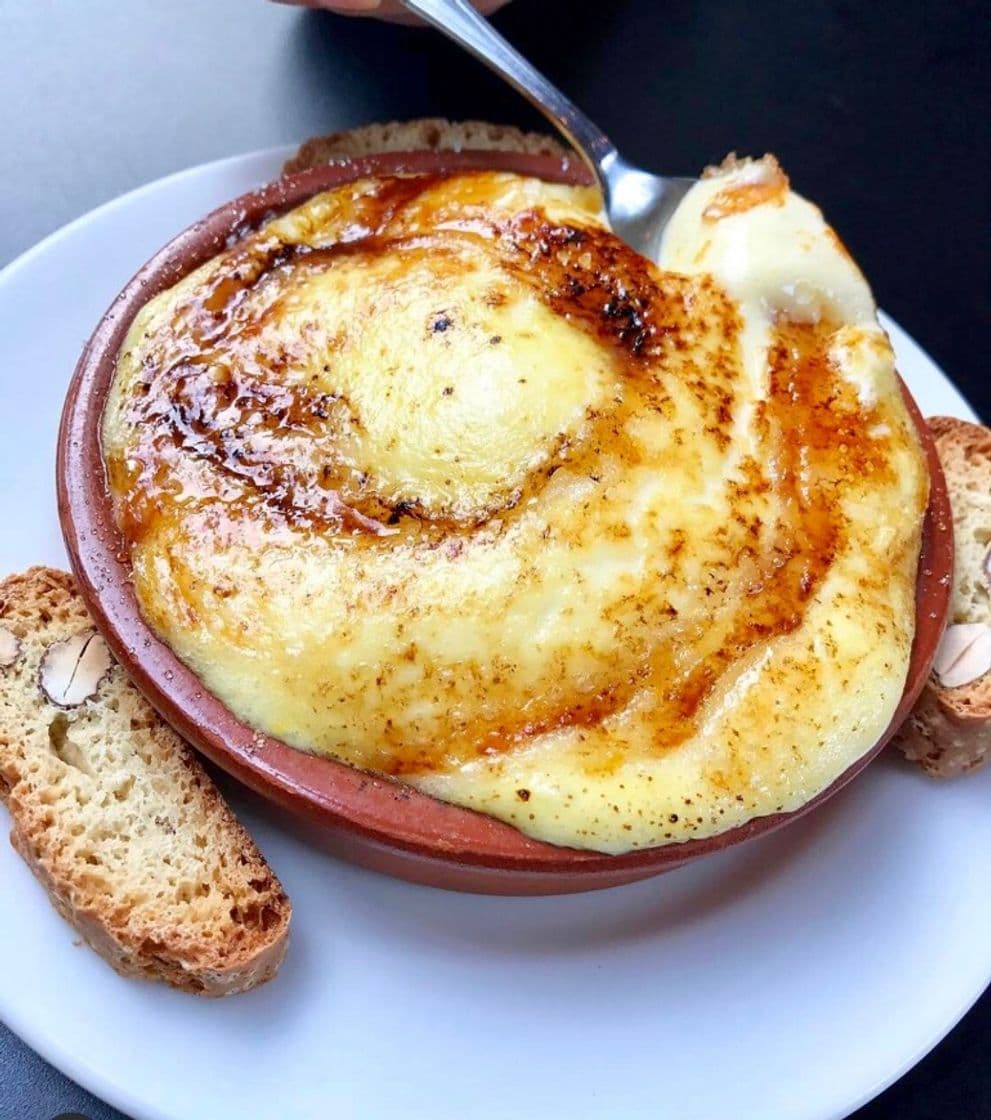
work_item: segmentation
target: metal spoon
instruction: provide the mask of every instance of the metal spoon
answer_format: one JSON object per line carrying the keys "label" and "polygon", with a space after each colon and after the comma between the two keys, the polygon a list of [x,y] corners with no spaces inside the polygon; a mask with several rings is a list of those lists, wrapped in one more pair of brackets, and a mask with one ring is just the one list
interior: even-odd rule
{"label": "metal spoon", "polygon": [[467,0],[400,0],[404,7],[424,19],[480,59],[521,93],[555,125],[591,167],[602,189],[609,221],[615,233],[643,255],[657,261],[662,233],[673,212],[695,180],[653,175],[624,161],[613,143],[582,111],[540,73],[483,18]]}

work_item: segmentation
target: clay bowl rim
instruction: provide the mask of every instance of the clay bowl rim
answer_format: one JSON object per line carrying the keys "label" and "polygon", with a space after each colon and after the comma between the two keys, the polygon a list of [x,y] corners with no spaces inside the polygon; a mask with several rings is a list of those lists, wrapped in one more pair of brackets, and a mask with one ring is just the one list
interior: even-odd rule
{"label": "clay bowl rim", "polygon": [[639,870],[645,876],[772,831],[814,809],[848,783],[876,757],[913,704],[925,682],[948,614],[953,560],[952,524],[945,482],[929,429],[904,384],[901,388],[927,457],[931,483],[916,590],[916,629],[905,690],[893,720],[879,741],[810,802],[790,812],[760,817],[712,837],[668,844],[617,855],[560,847],[529,838],[510,825],[474,811],[449,805],[393,780],[361,771],[343,763],[308,755],[255,731],[235,717],[155,635],[138,610],[122,540],[113,519],[103,464],[100,431],[103,408],[121,342],[134,316],[150,298],[172,285],[246,231],[320,191],[367,175],[441,173],[472,169],[504,170],[565,183],[589,182],[584,165],[564,159],[499,152],[413,152],[345,159],[278,180],[226,203],[172,239],[135,274],[102,317],[82,353],[67,392],[58,438],[56,471],[59,517],[70,560],[84,599],[115,656],[164,719],[215,763],[262,795],[303,816],[374,847],[401,851],[443,863],[518,871],[522,880],[536,873],[592,878],[608,871],[625,881]]}

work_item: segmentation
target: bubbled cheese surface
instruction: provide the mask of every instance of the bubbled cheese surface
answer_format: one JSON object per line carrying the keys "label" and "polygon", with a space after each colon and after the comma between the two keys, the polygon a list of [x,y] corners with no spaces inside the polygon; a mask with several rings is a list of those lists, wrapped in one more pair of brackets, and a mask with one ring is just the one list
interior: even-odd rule
{"label": "bubbled cheese surface", "polygon": [[868,750],[886,728],[903,690],[913,633],[915,577],[928,478],[867,284],[817,210],[792,192],[774,161],[729,163],[693,188],[670,224],[659,265],[640,258],[605,229],[595,192],[494,172],[363,180],[322,194],[243,239],[144,307],[124,343],[103,423],[108,477],[143,613],[161,637],[242,720],[295,746],[395,777],[437,797],[493,815],[551,843],[615,852],[716,834],[754,817],[804,805]]}

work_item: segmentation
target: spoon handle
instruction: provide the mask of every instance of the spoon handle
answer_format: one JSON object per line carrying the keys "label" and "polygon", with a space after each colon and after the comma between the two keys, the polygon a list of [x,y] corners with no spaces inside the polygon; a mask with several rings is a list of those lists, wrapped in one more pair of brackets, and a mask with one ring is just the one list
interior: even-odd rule
{"label": "spoon handle", "polygon": [[478,13],[468,0],[400,0],[405,8],[419,16],[469,51],[509,83],[544,115],[568,140],[589,164],[600,184],[605,189],[607,170],[617,159],[617,150],[607,136],[579,108],[536,69]]}

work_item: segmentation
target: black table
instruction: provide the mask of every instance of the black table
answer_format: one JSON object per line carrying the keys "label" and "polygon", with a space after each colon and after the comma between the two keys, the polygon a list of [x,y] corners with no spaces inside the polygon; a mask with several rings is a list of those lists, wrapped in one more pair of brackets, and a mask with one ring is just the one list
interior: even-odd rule
{"label": "black table", "polygon": [[[744,3],[737,0],[516,0],[495,21],[532,59],[591,113],[633,161],[677,173],[692,173],[732,149],[745,153],[776,152],[798,186],[822,205],[873,283],[877,300],[927,348],[985,417],[991,417],[991,381],[985,369],[990,310],[987,111],[991,108],[991,23],[984,4],[825,0]],[[202,161],[369,121],[430,114],[539,125],[533,114],[484,70],[431,33],[296,11],[255,0],[96,0],[60,5],[0,0],[0,94],[4,172],[0,177],[0,265],[72,217],[147,180]],[[987,1059],[991,996],[987,996],[921,1066],[856,1115],[859,1120],[987,1120],[991,1115],[991,1063]],[[120,1117],[53,1070],[0,1026],[0,1120],[46,1120],[74,1109],[95,1120]]]}

